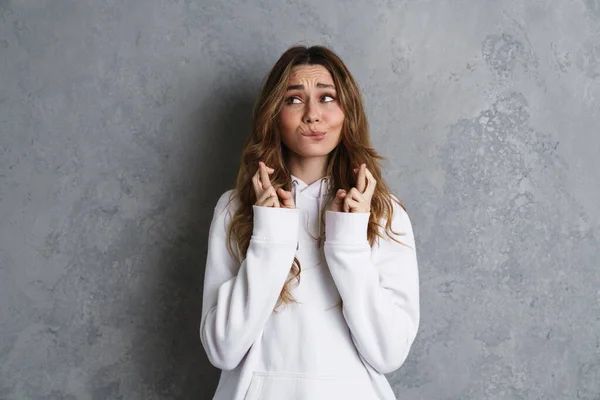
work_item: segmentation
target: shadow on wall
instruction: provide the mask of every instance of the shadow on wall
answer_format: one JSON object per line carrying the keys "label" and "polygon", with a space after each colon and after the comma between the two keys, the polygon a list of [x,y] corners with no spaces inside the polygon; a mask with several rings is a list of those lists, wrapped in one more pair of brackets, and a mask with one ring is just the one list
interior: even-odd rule
{"label": "shadow on wall", "polygon": [[141,317],[146,326],[137,329],[133,357],[145,387],[141,392],[150,393],[161,399],[211,399],[216,389],[220,371],[212,366],[207,359],[199,337],[204,273],[208,235],[214,208],[220,195],[235,185],[242,147],[250,130],[252,106],[257,93],[247,83],[232,78],[219,92],[219,96],[204,92],[198,94],[203,98],[186,127],[191,127],[186,135],[195,146],[189,160],[185,160],[185,177],[173,177],[163,190],[168,193],[175,193],[170,197],[176,206],[175,219],[159,236],[160,251],[151,268],[155,271],[156,276],[147,292],[147,303]]}

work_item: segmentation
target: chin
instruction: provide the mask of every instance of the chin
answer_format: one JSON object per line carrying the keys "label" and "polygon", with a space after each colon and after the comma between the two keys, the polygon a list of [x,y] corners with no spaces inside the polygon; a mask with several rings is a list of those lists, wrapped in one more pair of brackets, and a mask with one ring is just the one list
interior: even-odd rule
{"label": "chin", "polygon": [[332,151],[335,149],[333,148],[326,147],[328,148],[312,149],[311,149],[307,151],[301,151],[295,152],[298,154],[302,156],[303,157],[320,157],[328,155]]}

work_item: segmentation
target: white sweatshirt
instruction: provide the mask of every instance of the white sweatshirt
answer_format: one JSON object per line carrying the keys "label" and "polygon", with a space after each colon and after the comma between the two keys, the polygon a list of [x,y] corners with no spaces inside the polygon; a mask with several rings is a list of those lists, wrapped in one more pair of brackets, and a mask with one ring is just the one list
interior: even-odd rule
{"label": "white sweatshirt", "polygon": [[[406,235],[396,237],[407,247],[392,241],[386,234],[371,247],[367,239],[368,213],[350,213],[325,211],[325,240],[322,246],[308,234],[317,237],[321,227],[319,213],[324,204],[326,178],[308,185],[292,175],[296,209],[253,206],[253,232],[246,255],[240,266],[226,248],[227,229],[239,200],[228,202],[235,189],[226,191],[218,200],[210,227],[200,330],[201,341],[211,363],[222,371],[213,400],[308,400],[323,399],[392,400],[395,396],[384,374],[398,369],[404,362],[417,333],[420,318],[418,267],[411,221],[405,211],[394,202],[393,230]],[[290,292],[299,303],[282,304],[275,313],[273,310],[290,271],[295,255],[301,262],[300,284]]]}

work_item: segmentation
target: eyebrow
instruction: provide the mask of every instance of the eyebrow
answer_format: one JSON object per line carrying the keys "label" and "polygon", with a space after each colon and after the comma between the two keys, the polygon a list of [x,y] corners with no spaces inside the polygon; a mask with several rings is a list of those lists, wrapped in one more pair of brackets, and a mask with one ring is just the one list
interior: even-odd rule
{"label": "eyebrow", "polygon": [[[335,86],[333,85],[322,83],[317,83],[317,88],[334,89],[335,91]],[[291,85],[287,87],[287,90],[300,90],[304,89],[304,85],[300,84],[296,85]]]}

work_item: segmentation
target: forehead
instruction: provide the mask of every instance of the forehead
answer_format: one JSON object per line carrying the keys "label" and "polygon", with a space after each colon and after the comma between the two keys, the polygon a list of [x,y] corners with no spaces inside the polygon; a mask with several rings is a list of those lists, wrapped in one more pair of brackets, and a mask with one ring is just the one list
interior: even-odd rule
{"label": "forehead", "polygon": [[321,83],[334,84],[332,76],[329,72],[324,66],[320,65],[301,65],[293,68],[290,75],[289,80],[290,84],[300,83],[303,81],[313,81]]}

